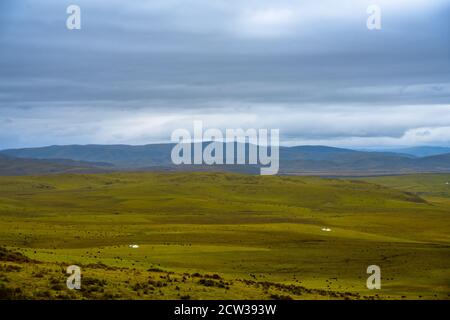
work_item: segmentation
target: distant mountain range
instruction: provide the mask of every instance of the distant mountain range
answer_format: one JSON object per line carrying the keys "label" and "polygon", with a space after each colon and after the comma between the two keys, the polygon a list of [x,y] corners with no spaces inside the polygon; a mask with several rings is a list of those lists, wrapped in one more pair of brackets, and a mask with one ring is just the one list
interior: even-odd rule
{"label": "distant mountain range", "polygon": [[[425,146],[421,146],[417,147],[403,148],[379,149],[375,149],[371,151],[386,152],[390,152],[410,155],[416,157],[422,157],[438,155],[443,154],[450,153],[450,147],[445,147]],[[362,151],[366,151],[368,150],[364,150]]]}
{"label": "distant mountain range", "polygon": [[[22,175],[79,172],[107,172],[117,170],[184,171],[219,171],[253,173],[259,173],[258,165],[222,165],[218,166],[194,165],[188,165],[176,166],[171,163],[171,151],[175,144],[152,144],[139,146],[121,145],[74,145],[19,149],[12,149],[0,151],[0,175]],[[361,151],[323,146],[280,147],[280,174],[303,175],[352,176],[413,173],[422,172],[450,172],[450,151],[444,154],[445,148],[425,147],[393,150],[382,152]],[[436,154],[440,149],[443,153]]]}

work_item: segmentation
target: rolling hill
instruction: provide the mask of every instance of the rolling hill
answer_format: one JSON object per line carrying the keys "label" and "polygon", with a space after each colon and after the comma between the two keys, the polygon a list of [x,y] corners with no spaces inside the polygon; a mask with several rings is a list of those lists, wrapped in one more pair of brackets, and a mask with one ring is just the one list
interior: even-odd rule
{"label": "rolling hill", "polygon": [[[450,199],[443,193],[439,199],[415,193],[434,189],[435,185],[446,186],[439,177],[420,175],[396,182],[396,178],[369,183],[358,179],[335,179],[311,177],[241,175],[225,173],[194,173],[117,172],[105,174],[73,174],[15,177],[0,177],[0,238],[9,251],[0,247],[0,295],[20,299],[240,299],[449,299],[450,241]],[[65,269],[74,264],[82,268],[82,290],[67,290]],[[366,288],[367,267],[374,264],[382,267],[382,290],[370,290]],[[384,181],[393,184],[394,188],[380,185]]]}
{"label": "rolling hill", "polygon": [[103,163],[92,163],[63,159],[58,159],[48,160],[38,159],[16,158],[0,154],[0,175],[3,176],[37,175],[44,174],[71,173],[94,173],[107,172],[108,165]]}

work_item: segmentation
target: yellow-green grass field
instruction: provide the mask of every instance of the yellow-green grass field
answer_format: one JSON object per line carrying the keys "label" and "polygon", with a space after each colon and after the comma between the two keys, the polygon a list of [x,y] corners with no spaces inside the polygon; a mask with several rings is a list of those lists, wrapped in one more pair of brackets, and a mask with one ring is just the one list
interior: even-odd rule
{"label": "yellow-green grass field", "polygon": [[[0,177],[0,260],[0,299],[328,299],[450,299],[450,184],[450,175],[420,175],[350,179],[329,179],[310,177],[270,177],[217,173],[115,173],[111,174],[82,174],[23,177]],[[65,268],[71,264],[82,268],[82,290],[67,290]],[[382,284],[381,290],[369,290],[366,286],[368,265],[381,266]],[[140,248],[130,248],[130,244],[137,244]]]}

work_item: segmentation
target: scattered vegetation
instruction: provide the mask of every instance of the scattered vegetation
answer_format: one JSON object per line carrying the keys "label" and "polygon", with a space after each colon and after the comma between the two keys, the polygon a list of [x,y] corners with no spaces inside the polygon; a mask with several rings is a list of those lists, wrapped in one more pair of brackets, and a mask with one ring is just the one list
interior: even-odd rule
{"label": "scattered vegetation", "polygon": [[[445,181],[450,181],[450,175],[422,175],[399,177],[363,178],[367,180],[324,179],[311,177],[266,177],[211,173],[116,173],[112,174],[82,174],[27,177],[0,177],[0,290],[0,299],[344,299],[449,299],[450,197]],[[382,289],[374,291],[366,289],[367,265],[378,264],[382,270]],[[68,290],[66,268],[70,265],[79,265],[82,271],[82,290]],[[138,244],[138,248],[131,248],[129,244]]]}

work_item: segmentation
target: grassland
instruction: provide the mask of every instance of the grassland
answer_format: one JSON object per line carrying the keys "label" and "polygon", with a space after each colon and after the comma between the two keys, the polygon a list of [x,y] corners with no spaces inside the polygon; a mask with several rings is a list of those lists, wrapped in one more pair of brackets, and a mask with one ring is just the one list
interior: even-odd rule
{"label": "grassland", "polygon": [[[369,178],[365,181],[306,177],[268,177],[215,173],[115,173],[111,174],[82,174],[23,177],[0,177],[0,245],[5,246],[0,252],[0,298],[71,298],[196,299],[450,299],[450,186],[444,183],[450,180],[450,175],[417,175],[413,176]],[[82,268],[82,290],[72,292],[65,287],[65,268],[72,263]],[[373,264],[380,265],[382,273],[382,289],[373,291],[366,288],[366,268]],[[130,248],[129,244],[138,244],[140,248]]]}
{"label": "grassland", "polygon": [[396,189],[416,194],[428,198],[433,198],[450,199],[450,174],[414,174],[412,175],[389,176],[379,177],[362,178],[366,181]]}

